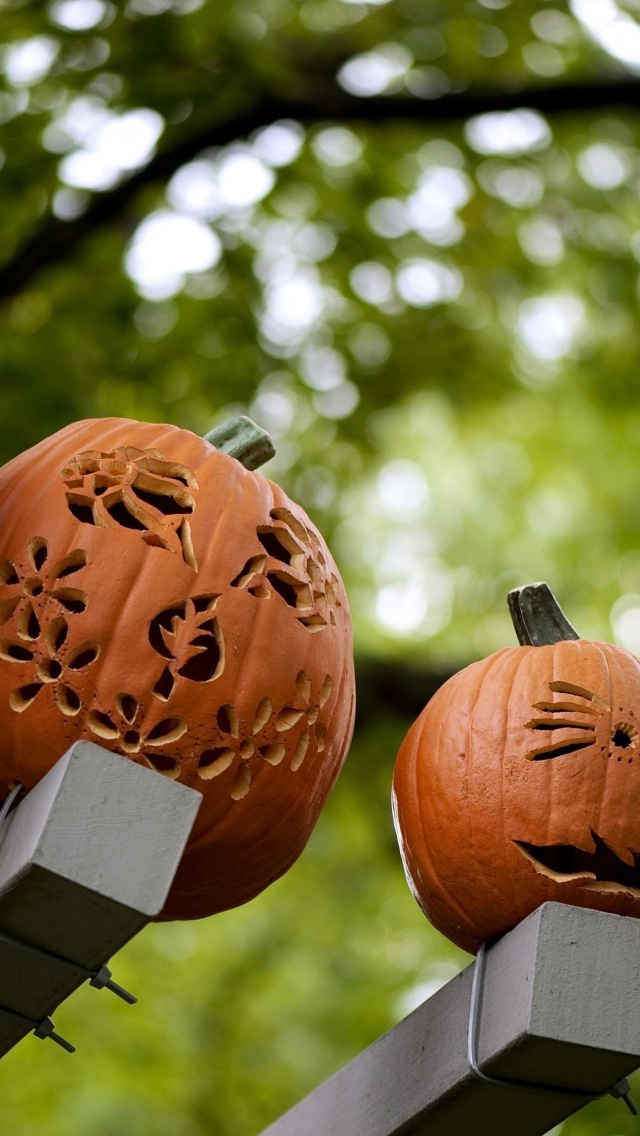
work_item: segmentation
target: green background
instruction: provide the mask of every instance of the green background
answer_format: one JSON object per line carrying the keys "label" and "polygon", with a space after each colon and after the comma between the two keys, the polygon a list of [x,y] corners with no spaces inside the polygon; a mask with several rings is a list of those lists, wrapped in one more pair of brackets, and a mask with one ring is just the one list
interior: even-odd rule
{"label": "green background", "polygon": [[[361,714],[346,767],[305,854],[289,874],[250,905],[204,922],[149,927],[115,960],[115,977],[141,998],[133,1010],[87,987],[56,1013],[56,1026],[79,1047],[72,1058],[30,1037],[1,1062],[0,1093],[4,1126],[21,1134],[251,1136],[372,1041],[470,960],[427,925],[404,884],[388,803],[394,755],[414,713],[444,676],[514,640],[504,598],[510,587],[546,578],[581,634],[640,648],[640,410],[637,396],[640,149],[634,45],[640,34],[640,4],[493,0],[392,0],[368,4],[329,0],[83,0],[69,4],[0,0],[0,450],[4,461],[74,419],[112,414],[173,423],[201,433],[235,413],[248,412],[274,435],[279,453],[264,471],[304,506],[329,540],[344,577],[353,610]],[[218,255],[155,298],[129,274],[142,223],[162,210],[183,211],[194,161],[218,202],[191,206],[190,218],[216,236]],[[81,139],[79,121],[117,122],[143,107],[160,131],[156,146],[101,189],[80,184],[67,159],[96,149],[99,124]],[[620,1104],[602,1100],[562,1126],[563,1136],[623,1136],[636,1128]],[[219,189],[237,157],[248,158],[263,187],[248,204]],[[287,311],[287,283],[308,297],[302,315]]]}

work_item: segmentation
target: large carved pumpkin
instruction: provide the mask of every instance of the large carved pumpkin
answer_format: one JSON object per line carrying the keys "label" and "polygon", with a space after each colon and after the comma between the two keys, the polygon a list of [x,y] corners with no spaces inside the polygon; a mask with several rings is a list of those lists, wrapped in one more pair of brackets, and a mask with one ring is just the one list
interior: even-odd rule
{"label": "large carved pumpkin", "polygon": [[74,741],[84,737],[201,791],[203,803],[165,909],[166,919],[208,915],[248,900],[283,873],[301,852],[339,771],[352,732],[354,697],[350,623],[345,590],[326,545],[303,511],[274,484],[189,431],[119,418],[75,423],[10,462],[0,472],[0,798],[15,780],[30,789]]}
{"label": "large carved pumpkin", "polygon": [[474,952],[482,942],[508,930],[547,900],[640,917],[640,660],[623,648],[580,639],[563,617],[546,585],[533,585],[511,594],[510,601],[521,646],[502,650],[454,675],[434,696],[407,735],[399,751],[394,777],[394,806],[396,826],[408,880],[418,902],[435,926],[461,947]]}

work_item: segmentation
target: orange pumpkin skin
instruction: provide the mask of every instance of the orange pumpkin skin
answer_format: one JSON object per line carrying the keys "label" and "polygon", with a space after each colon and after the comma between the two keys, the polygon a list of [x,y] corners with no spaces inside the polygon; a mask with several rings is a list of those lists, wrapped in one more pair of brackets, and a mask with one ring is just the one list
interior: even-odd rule
{"label": "orange pumpkin skin", "polygon": [[481,943],[509,930],[544,902],[550,900],[636,917],[640,917],[640,755],[640,660],[624,649],[580,639],[541,646],[506,648],[456,674],[438,691],[411,728],[400,748],[394,773],[393,806],[399,842],[410,887],[429,920],[458,946],[475,953]]}
{"label": "orange pumpkin skin", "polygon": [[123,419],[102,419],[75,423],[11,461],[0,472],[0,717],[3,739],[0,760],[0,797],[16,779],[30,790],[74,741],[86,738],[199,790],[204,799],[162,917],[190,918],[208,915],[249,900],[288,869],[304,847],[340,769],[351,738],[354,709],[354,685],[349,610],[343,586],[325,542],[304,513],[277,486],[186,430]]}

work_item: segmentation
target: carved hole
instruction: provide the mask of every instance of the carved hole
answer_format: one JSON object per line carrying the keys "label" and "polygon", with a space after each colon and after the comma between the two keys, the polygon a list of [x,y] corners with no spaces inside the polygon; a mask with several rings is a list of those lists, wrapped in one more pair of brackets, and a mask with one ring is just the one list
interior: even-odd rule
{"label": "carved hole", "polygon": [[296,685],[298,690],[298,694],[305,704],[309,703],[311,695],[311,679],[307,671],[301,670],[296,677]]}
{"label": "carved hole", "polygon": [[319,699],[319,703],[320,707],[324,707],[324,706],[331,696],[333,684],[333,681],[330,675],[327,675],[324,680]]}
{"label": "carved hole", "polygon": [[33,641],[38,639],[40,634],[41,629],[40,624],[32,604],[30,602],[25,605],[18,624],[17,633],[20,638]]}
{"label": "carved hole", "polygon": [[316,614],[309,616],[300,616],[300,623],[308,629],[312,633],[320,631],[327,626],[326,621],[323,617],[318,614]]}
{"label": "carved hole", "polygon": [[10,642],[3,639],[0,643],[0,658],[13,662],[31,662],[33,658],[32,652],[25,647]]}
{"label": "carved hole", "polygon": [[125,528],[143,531],[147,530],[151,526],[142,518],[143,510],[134,510],[134,508],[125,497],[123,491],[120,491],[108,500],[105,497],[105,507],[107,512],[116,523]]}
{"label": "carved hole", "polygon": [[96,473],[100,468],[100,463],[98,458],[92,453],[80,454],[78,458],[78,467],[82,474]]}
{"label": "carved hole", "polygon": [[115,724],[106,713],[98,711],[91,711],[88,716],[87,723],[92,732],[98,736],[106,740],[111,740],[119,737],[119,732]]}
{"label": "carved hole", "polygon": [[548,684],[550,689],[555,692],[571,694],[584,698],[588,701],[591,701],[608,711],[611,709],[605,701],[597,694],[583,687],[571,683],[560,681],[553,681]]}
{"label": "carved hole", "polygon": [[231,583],[231,587],[246,588],[254,577],[263,573],[266,566],[267,557],[263,555],[258,555],[247,560],[242,570],[239,574]]}
{"label": "carved hole", "polygon": [[195,500],[190,494],[156,478],[138,474],[133,482],[132,488],[138,498],[155,508],[164,515],[189,514],[193,512],[195,507]]}
{"label": "carved hole", "polygon": [[298,609],[302,610],[311,609],[316,601],[317,603],[320,598],[324,603],[324,596],[319,597],[315,595],[307,584],[296,585],[297,605]]}
{"label": "carved hole", "polygon": [[126,693],[119,693],[115,699],[115,705],[117,710],[127,724],[132,724],[136,718],[139,708],[137,700],[131,695]]}
{"label": "carved hole", "polygon": [[538,846],[522,841],[513,841],[527,857],[557,878],[565,876],[583,876],[603,883],[605,887],[611,883],[621,885],[626,888],[640,889],[640,857],[637,852],[632,852],[633,864],[629,864],[618,855],[592,828],[591,833],[594,844],[594,851],[590,852],[569,844]]}
{"label": "carved hole", "polygon": [[293,514],[289,509],[282,507],[271,510],[270,515],[274,520],[279,520],[287,524],[294,534],[303,544],[308,545],[309,535],[306,529],[298,519]]}
{"label": "carved hole", "polygon": [[311,734],[310,729],[305,729],[301,735],[293,753],[291,760],[290,767],[292,771],[296,771],[301,765],[306,755],[309,745]]}
{"label": "carved hole", "polygon": [[70,669],[79,670],[87,667],[93,663],[98,658],[100,651],[100,647],[98,643],[94,641],[92,642],[85,642],[71,652],[67,659],[67,665]]}
{"label": "carved hole", "polygon": [[118,484],[117,479],[114,477],[104,473],[96,473],[93,484],[93,491],[96,496],[100,496],[109,489]]}
{"label": "carved hole", "polygon": [[292,536],[285,529],[257,528],[257,534],[258,538],[268,555],[289,565],[295,560],[299,563],[304,560],[304,554]]}
{"label": "carved hole", "polygon": [[36,597],[42,594],[44,590],[44,586],[40,577],[31,577],[23,581],[23,587],[25,592],[33,597]]}
{"label": "carved hole", "polygon": [[183,559],[194,571],[198,572],[198,564],[193,547],[190,523],[186,519],[179,525],[178,532],[182,549]]}
{"label": "carved hole", "polygon": [[125,753],[137,753],[140,748],[141,740],[139,732],[135,730],[127,730],[121,738],[120,745],[122,749]]}
{"label": "carved hole", "polygon": [[88,598],[85,592],[77,589],[67,588],[54,590],[51,594],[52,598],[56,600],[68,611],[74,613],[82,613],[88,605]]}
{"label": "carved hole", "polygon": [[235,755],[233,750],[227,748],[217,747],[219,748],[208,749],[202,752],[199,762],[198,774],[201,778],[207,780],[215,778],[226,770],[233,762]]}
{"label": "carved hole", "polygon": [[238,750],[240,757],[244,760],[249,760],[255,754],[255,746],[253,742],[247,739],[241,743]]}
{"label": "carved hole", "polygon": [[174,655],[167,645],[164,633],[174,637],[178,627],[178,621],[186,619],[186,603],[180,603],[159,613],[151,621],[148,633],[150,644],[157,653],[167,659],[174,659]]}
{"label": "carved hole", "polygon": [[576,729],[584,731],[590,731],[595,733],[595,726],[589,723],[562,718],[555,719],[535,719],[526,723],[526,727],[538,731],[552,731],[562,729]]}
{"label": "carved hole", "polygon": [[239,736],[239,722],[237,713],[234,707],[230,703],[220,707],[217,712],[216,718],[218,727],[222,733],[228,734],[235,738]]}
{"label": "carved hole", "polygon": [[288,579],[284,578],[278,572],[268,572],[267,577],[268,581],[289,606],[295,608],[297,603],[297,589]]}
{"label": "carved hole", "polygon": [[0,564],[0,584],[5,584],[7,585],[16,584],[20,582],[18,573],[15,564],[8,560]]}
{"label": "carved hole", "polygon": [[67,491],[66,498],[69,510],[76,519],[82,523],[96,524],[92,499],[80,494]]}
{"label": "carved hole", "polygon": [[191,597],[191,601],[196,613],[207,612],[213,612],[215,609],[220,598],[220,593],[215,594],[207,594]]}
{"label": "carved hole", "polygon": [[257,598],[270,598],[271,594],[270,590],[263,584],[249,585],[248,592]]}
{"label": "carved hole", "polygon": [[64,616],[57,616],[50,624],[47,630],[46,637],[46,642],[49,650],[52,655],[56,655],[66,640],[68,632],[68,626]]}
{"label": "carved hole", "polygon": [[203,633],[196,636],[189,645],[196,650],[178,670],[178,674],[192,681],[201,682],[208,682],[218,677],[224,669],[224,642],[217,620],[211,620],[201,626],[201,630],[206,629]]}
{"label": "carved hole", "polygon": [[240,800],[244,798],[249,791],[252,775],[251,766],[243,762],[239,767],[231,791],[231,796],[233,800]]}
{"label": "carved hole", "polygon": [[271,715],[273,707],[272,700],[268,697],[264,697],[259,703],[256,709],[251,732],[255,735],[266,725]]}
{"label": "carved hole", "polygon": [[533,704],[533,709],[545,712],[556,713],[567,712],[585,714],[593,716],[599,716],[602,711],[592,706],[584,706],[575,702],[565,702],[563,701],[549,702],[538,702]]}
{"label": "carved hole", "polygon": [[184,465],[154,457],[143,451],[137,451],[141,455],[136,462],[139,469],[145,469],[150,473],[180,482],[186,487],[197,489],[199,484],[192,472]]}
{"label": "carved hole", "polygon": [[153,688],[152,693],[158,698],[163,701],[167,701],[172,693],[174,685],[174,679],[169,668],[165,667],[160,677]]}
{"label": "carved hole", "polygon": [[143,542],[152,547],[157,547],[169,551],[173,551],[173,550],[168,540],[156,533],[146,532],[141,537]]}
{"label": "carved hole", "polygon": [[578,739],[571,743],[560,743],[532,751],[526,755],[527,759],[536,761],[550,759],[578,752],[593,745],[594,741],[593,737]]}
{"label": "carved hole", "polygon": [[315,729],[317,749],[318,753],[323,752],[326,746],[326,742],[327,730],[325,725],[320,722]]}
{"label": "carved hole", "polygon": [[49,579],[57,579],[69,576],[87,565],[87,553],[81,549],[76,549],[60,561],[54,566],[49,574]]}
{"label": "carved hole", "polygon": [[613,743],[616,747],[624,749],[629,747],[636,739],[636,730],[628,723],[622,722],[617,724],[612,736]]}
{"label": "carved hole", "polygon": [[103,460],[103,464],[104,470],[115,478],[122,478],[127,472],[127,464],[118,460],[106,460],[109,459],[114,459],[114,454],[103,453],[101,456]]}
{"label": "carved hole", "polygon": [[284,732],[294,727],[303,715],[303,711],[289,707],[284,707],[277,716],[275,722],[276,731],[280,732]]}
{"label": "carved hole", "polygon": [[152,755],[145,754],[145,759],[151,768],[155,771],[174,780],[178,778],[180,774],[180,768],[179,759],[160,753]]}
{"label": "carved hole", "polygon": [[54,694],[55,700],[61,712],[67,716],[74,716],[78,714],[82,707],[79,697],[72,689],[64,684],[60,683],[55,687]]}
{"label": "carved hole", "polygon": [[[323,574],[318,564],[314,560],[309,560],[307,567],[308,574],[313,584],[319,585],[323,585]],[[327,583],[327,589],[329,586]]]}
{"label": "carved hole", "polygon": [[319,707],[312,707],[307,714],[307,723],[310,725],[314,725],[318,718],[319,712]]}
{"label": "carved hole", "polygon": [[162,721],[152,728],[145,740],[145,745],[158,746],[168,744],[177,740],[187,731],[187,723],[182,717],[172,717]]}
{"label": "carved hole", "polygon": [[60,677],[62,673],[62,665],[55,659],[41,661],[36,668],[36,674],[42,683],[49,683],[57,681]]}
{"label": "carved hole", "polygon": [[271,743],[264,746],[260,747],[259,752],[265,761],[274,766],[279,765],[283,759],[286,753],[286,748],[284,744],[280,743]]}
{"label": "carved hole", "polygon": [[27,549],[30,562],[36,572],[40,572],[46,560],[48,552],[48,543],[44,537],[36,536],[30,541]]}
{"label": "carved hole", "polygon": [[42,686],[40,683],[30,683],[10,693],[9,701],[10,708],[16,712],[23,713],[34,700]]}

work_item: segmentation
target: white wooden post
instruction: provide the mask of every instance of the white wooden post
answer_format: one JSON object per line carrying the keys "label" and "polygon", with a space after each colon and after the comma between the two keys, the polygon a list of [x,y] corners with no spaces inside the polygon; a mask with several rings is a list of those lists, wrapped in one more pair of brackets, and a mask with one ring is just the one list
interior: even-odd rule
{"label": "white wooden post", "polygon": [[263,1132],[263,1136],[465,1136],[541,1136],[584,1105],[590,1094],[603,1094],[640,1065],[640,921],[548,902],[486,952],[484,989],[479,1008],[477,1062],[482,1073],[519,1082],[507,1087],[479,1080],[469,1066],[468,1049],[473,970],[471,965],[378,1041]]}
{"label": "white wooden post", "polygon": [[0,825],[0,1057],[31,1030],[44,1037],[52,1034],[51,1012],[88,977],[98,987],[105,985],[111,976],[102,969],[113,953],[136,934],[162,908],[201,801],[200,794],[91,743],[81,742],[75,744]]}

